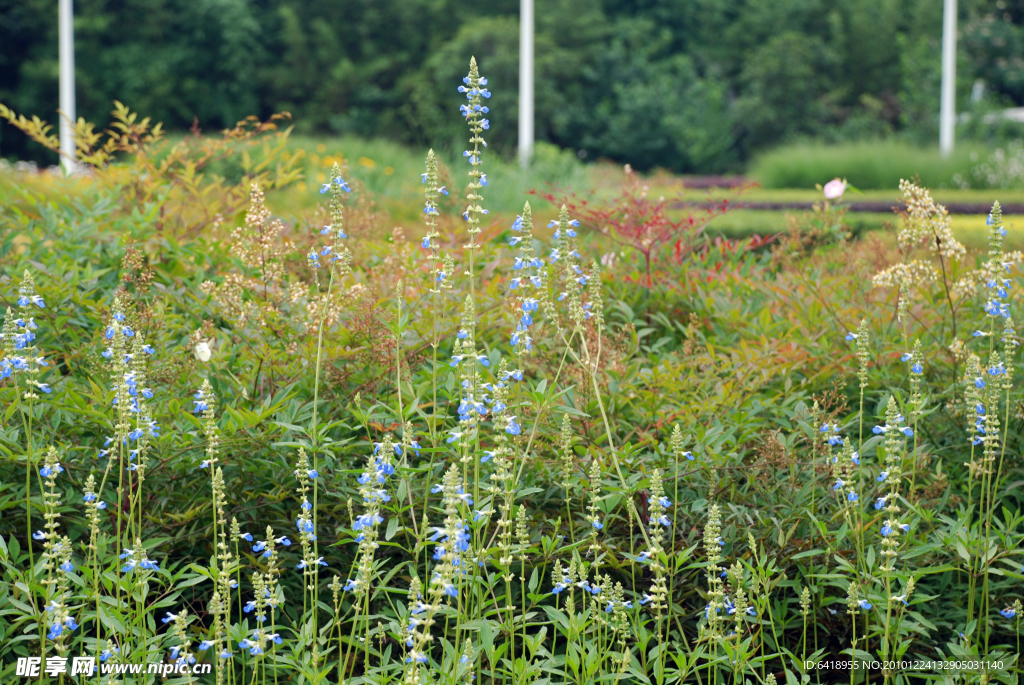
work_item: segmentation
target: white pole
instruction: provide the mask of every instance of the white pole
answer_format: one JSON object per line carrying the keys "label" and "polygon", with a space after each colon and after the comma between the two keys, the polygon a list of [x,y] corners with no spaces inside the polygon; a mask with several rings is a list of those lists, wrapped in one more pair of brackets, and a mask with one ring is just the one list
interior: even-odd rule
{"label": "white pole", "polygon": [[59,130],[61,157],[61,163],[66,175],[71,175],[77,169],[74,161],[75,149],[73,123],[76,119],[74,67],[73,22],[72,0],[59,0],[58,12],[59,16],[59,106],[61,113]]}
{"label": "white pole", "polygon": [[528,168],[533,150],[534,134],[534,0],[521,0],[520,29],[520,71],[519,94],[519,160],[522,168]]}
{"label": "white pole", "polygon": [[954,144],[955,120],[955,85],[957,16],[957,0],[944,0],[943,34],[942,41],[942,64],[940,118],[940,152],[942,156],[947,156],[952,152]]}

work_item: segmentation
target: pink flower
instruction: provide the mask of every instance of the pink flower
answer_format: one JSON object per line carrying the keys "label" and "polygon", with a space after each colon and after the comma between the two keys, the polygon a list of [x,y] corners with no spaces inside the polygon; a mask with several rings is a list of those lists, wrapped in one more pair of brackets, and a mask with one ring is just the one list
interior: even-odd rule
{"label": "pink flower", "polygon": [[845,191],[847,185],[846,181],[836,178],[824,185],[823,191],[826,198],[830,200],[835,200],[841,198]]}

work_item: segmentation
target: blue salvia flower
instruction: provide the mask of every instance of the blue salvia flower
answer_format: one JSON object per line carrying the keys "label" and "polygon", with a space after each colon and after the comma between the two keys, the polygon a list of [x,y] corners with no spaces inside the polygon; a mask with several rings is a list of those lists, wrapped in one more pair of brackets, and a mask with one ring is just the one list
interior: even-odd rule
{"label": "blue salvia flower", "polygon": [[143,571],[150,571],[154,572],[159,570],[157,562],[154,562],[148,559],[145,549],[142,548],[141,541],[136,540],[136,548],[124,548],[123,553],[118,557],[126,562],[121,571],[126,574],[130,574],[137,569]]}
{"label": "blue salvia flower", "polygon": [[55,463],[45,465],[45,466],[40,469],[40,476],[47,478],[63,472],[65,470],[59,465],[61,464],[55,462]]}
{"label": "blue salvia flower", "polygon": [[[668,515],[672,503],[665,493],[660,469],[655,469],[651,476],[650,489],[649,532],[646,537],[650,547],[638,556],[639,561],[650,564],[654,579],[648,601],[653,602],[651,608],[658,614],[667,607],[667,574],[668,570],[660,559],[665,551],[663,545],[665,533],[663,528],[671,527],[672,522]],[[683,442],[682,432],[676,426],[671,439],[672,448],[678,455],[682,448]]]}
{"label": "blue salvia flower", "polygon": [[[546,296],[546,291],[543,287],[546,275],[543,261],[536,256],[534,249],[532,210],[530,204],[526,203],[522,214],[518,215],[511,229],[522,234],[511,239],[510,246],[520,246],[519,253],[513,258],[513,271],[526,270],[523,274],[510,280],[510,290],[533,287],[538,295]],[[537,311],[541,301],[524,293],[516,296],[516,306],[522,313],[511,337],[511,344],[519,355],[532,350],[533,339],[529,331],[534,322],[532,313]]]}
{"label": "blue salvia flower", "polygon": [[472,252],[476,248],[475,237],[481,230],[479,226],[480,216],[489,213],[482,205],[481,189],[486,186],[486,176],[480,171],[481,161],[481,148],[488,145],[481,134],[489,128],[489,122],[484,116],[487,112],[487,108],[483,103],[483,99],[489,98],[491,94],[485,87],[487,79],[479,75],[475,58],[471,58],[469,74],[463,79],[464,85],[458,87],[460,92],[465,94],[468,101],[460,107],[460,111],[466,119],[472,134],[469,142],[474,146],[472,150],[463,151],[472,167],[466,197],[468,204],[463,214],[469,225],[470,241],[466,248]]}
{"label": "blue salvia flower", "polygon": [[300,447],[294,474],[299,483],[296,492],[301,500],[299,514],[296,520],[296,528],[298,533],[299,543],[302,550],[302,558],[297,568],[304,571],[304,576],[310,574],[306,582],[311,583],[315,582],[314,576],[320,565],[325,565],[322,559],[314,557],[315,543],[317,539],[312,513],[313,506],[308,499],[309,493],[313,479],[310,474],[308,459],[304,448]]}
{"label": "blue salvia flower", "polygon": [[435,569],[431,581],[431,593],[439,599],[443,597],[454,598],[458,597],[458,590],[454,582],[455,573],[462,568],[463,553],[469,551],[470,537],[461,513],[461,506],[472,506],[472,498],[466,494],[454,463],[446,473],[442,484],[443,500],[446,515],[444,527],[434,533],[438,543],[433,557],[441,562]]}
{"label": "blue salvia flower", "polygon": [[551,593],[556,595],[569,588],[573,584],[570,576],[563,575],[559,581],[555,583],[552,589]]}
{"label": "blue salvia flower", "polygon": [[1011,283],[1008,279],[996,279],[994,274],[998,273],[1002,265],[1009,272],[1009,267],[1004,259],[1003,239],[1006,234],[1003,224],[1001,207],[995,202],[989,218],[989,257],[985,271],[990,275],[985,284],[989,292],[984,307],[985,313],[991,317],[1010,318],[1009,304],[1005,301],[1008,297]]}
{"label": "blue salvia flower", "polygon": [[843,439],[841,435],[839,435],[840,429],[837,424],[832,424],[824,423],[819,432],[828,434],[827,441],[828,445],[832,446],[841,445],[843,444]]}
{"label": "blue salvia flower", "polygon": [[419,682],[419,667],[428,662],[427,645],[430,640],[429,627],[433,622],[433,616],[443,602],[458,598],[459,592],[455,580],[456,574],[463,573],[462,552],[468,549],[470,539],[461,515],[458,495],[463,487],[457,468],[454,463],[445,474],[441,488],[444,493],[445,522],[443,528],[435,528],[430,540],[439,542],[433,556],[438,562],[432,574],[429,589],[430,601],[424,603],[418,578],[413,578],[409,592],[410,616],[405,644],[408,650],[405,663],[411,664],[411,676],[414,682]]}
{"label": "blue salvia flower", "polygon": [[584,308],[581,286],[587,286],[589,278],[583,271],[579,263],[579,253],[575,246],[577,233],[574,228],[579,225],[578,221],[569,219],[567,206],[563,205],[560,209],[558,219],[549,223],[549,227],[556,227],[553,236],[555,243],[553,258],[560,258],[561,267],[558,271],[563,290],[556,299],[562,301],[568,298],[567,307],[570,318],[576,326],[581,326],[588,317],[588,313]]}
{"label": "blue salvia flower", "polygon": [[30,272],[26,269],[19,291],[17,302],[20,310],[17,316],[7,309],[4,323],[0,331],[0,380],[22,373],[26,375],[25,386],[22,392],[22,398],[31,401],[39,398],[35,390],[48,395],[52,390],[49,384],[40,381],[37,377],[48,364],[35,345],[37,327],[33,315],[35,308],[46,308],[43,298],[36,294],[34,280]]}
{"label": "blue salvia flower", "polygon": [[910,427],[906,426],[899,426],[904,420],[902,416],[897,414],[895,417],[895,422],[890,424],[888,421],[885,425],[877,425],[873,427],[873,433],[877,435],[886,435],[891,431],[901,433],[907,437],[912,437],[914,433]]}
{"label": "blue salvia flower", "polygon": [[633,604],[629,601],[622,601],[610,600],[607,604],[605,609],[606,613],[612,613],[615,607],[620,607],[624,609],[633,609]]}
{"label": "blue salvia flower", "polygon": [[20,288],[17,303],[19,307],[26,308],[31,305],[41,308],[45,308],[46,306],[43,298],[34,292],[34,281],[30,272],[26,270],[24,275],[24,279]]}
{"label": "blue salvia flower", "polygon": [[[75,630],[78,626],[68,607],[70,585],[68,574],[75,569],[71,559],[73,550],[71,540],[66,536],[60,537],[58,530],[58,521],[61,515],[58,510],[60,493],[57,488],[57,477],[63,471],[58,462],[58,452],[51,446],[46,453],[40,474],[46,479],[43,491],[45,527],[46,532],[38,531],[32,536],[36,539],[44,538],[44,559],[47,577],[52,579],[48,582],[53,589],[52,600],[45,610],[52,615],[46,619],[53,621],[48,634],[49,639],[62,642],[68,632]],[[58,650],[63,651],[62,645]]]}
{"label": "blue salvia flower", "polygon": [[[478,352],[475,346],[474,335],[476,320],[474,303],[471,295],[467,295],[464,304],[460,331],[453,348],[452,366],[459,368],[459,385],[461,389],[457,411],[459,419],[459,426],[451,431],[446,441],[450,444],[460,441],[462,437],[472,438],[476,433],[478,424],[487,411],[484,399],[486,395],[482,391],[483,384],[477,364],[463,362],[477,362],[480,366],[488,367],[490,362],[487,356]],[[467,462],[471,459],[466,450],[462,450],[461,460]]]}
{"label": "blue salvia flower", "polygon": [[[40,530],[33,534],[34,539],[43,541],[46,576],[51,579],[50,584],[56,584],[55,600],[61,607],[61,613],[55,617],[54,628],[55,635],[49,639],[58,639],[64,630],[66,617],[70,615],[63,606],[68,596],[68,581],[66,573],[61,566],[66,562],[70,563],[72,550],[70,540],[66,537],[61,539],[58,531],[60,515],[59,507],[61,493],[58,489],[58,475],[64,471],[58,461],[59,456],[57,450],[52,446],[47,449],[44,459],[44,465],[39,472],[45,480],[43,492],[45,531]],[[53,574],[57,574],[57,581],[52,580]]]}
{"label": "blue salvia flower", "polygon": [[[436,158],[432,149],[428,153],[426,163],[427,171],[422,174],[422,179],[425,186],[424,192],[425,198],[424,214],[426,215],[427,233],[423,238],[421,244],[422,249],[432,249],[432,257],[436,263],[438,259],[438,252],[433,240],[439,236],[436,219],[440,214],[437,203],[439,194],[448,195],[448,191],[442,186],[438,187],[438,172]],[[438,282],[443,279],[438,278]]]}
{"label": "blue salvia flower", "polygon": [[330,203],[331,223],[325,226],[319,232],[320,236],[328,236],[328,244],[323,245],[318,249],[312,248],[306,258],[314,270],[322,268],[322,260],[326,258],[332,269],[339,268],[343,270],[347,268],[350,257],[348,250],[339,242],[348,237],[344,230],[344,217],[343,198],[345,194],[351,192],[351,187],[340,177],[341,169],[336,163],[331,170],[332,181],[323,185],[320,192],[331,194]]}
{"label": "blue salvia flower", "polygon": [[882,561],[881,570],[889,574],[894,568],[900,544],[899,536],[901,531],[909,530],[909,526],[899,523],[898,518],[900,509],[897,503],[899,489],[901,482],[900,469],[904,444],[898,434],[902,432],[905,436],[909,430],[897,430],[903,419],[899,413],[894,396],[890,396],[887,405],[885,431],[885,469],[879,477],[879,482],[887,482],[890,491],[876,503],[876,508],[883,509],[888,513],[881,530],[882,542]]}
{"label": "blue salvia flower", "polygon": [[359,546],[355,577],[346,584],[345,589],[359,596],[368,589],[373,573],[375,551],[378,547],[378,527],[385,521],[380,511],[381,504],[391,499],[384,486],[389,476],[394,473],[394,466],[390,463],[391,453],[400,453],[394,449],[395,445],[389,433],[368,457],[364,471],[357,480],[366,510],[353,521],[353,530],[357,533],[356,540]]}
{"label": "blue salvia flower", "polygon": [[508,434],[515,435],[519,435],[521,432],[521,426],[516,422],[516,418],[517,417],[513,416],[508,417],[508,422],[505,429]]}
{"label": "blue salvia flower", "polygon": [[197,414],[207,411],[209,409],[209,405],[201,389],[195,393],[193,402],[195,406],[193,412]]}
{"label": "blue salvia flower", "polygon": [[327,193],[332,187],[332,183],[337,185],[342,190],[346,192],[351,192],[351,189],[347,183],[340,177],[336,177],[329,183],[325,183],[321,188],[320,193],[323,194]]}

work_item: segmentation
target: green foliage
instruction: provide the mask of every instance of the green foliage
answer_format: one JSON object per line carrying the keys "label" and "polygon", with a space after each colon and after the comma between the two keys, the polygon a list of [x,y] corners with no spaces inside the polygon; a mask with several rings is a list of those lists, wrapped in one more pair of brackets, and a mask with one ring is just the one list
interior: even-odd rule
{"label": "green foliage", "polygon": [[[325,138],[289,135],[287,148],[292,155],[301,151],[303,159],[297,162],[305,171],[309,189],[325,180],[332,164],[336,161],[343,166],[347,178],[356,180],[390,213],[406,221],[417,222],[422,211],[420,178],[422,159],[407,146],[385,139],[364,139],[356,137]],[[549,183],[560,188],[586,189],[591,183],[585,168],[572,153],[543,142],[536,145],[529,170],[523,170],[516,162],[497,159],[492,161],[489,177],[494,179],[488,203],[495,211],[514,212],[520,209],[528,191]],[[319,197],[314,193],[298,191],[294,187],[276,198],[278,211],[286,213],[314,207]],[[444,181],[452,181],[452,170],[463,163],[462,152],[465,146],[435,149],[444,167]]]}
{"label": "green foliage", "polygon": [[[661,167],[680,172],[739,170],[754,153],[802,136],[837,142],[899,134],[918,143],[933,145],[936,140],[941,6],[929,0],[866,0],[848,5],[811,0],[659,0],[640,3],[617,0],[555,0],[538,7],[536,19],[536,131],[539,139],[594,160],[606,157],[642,170]],[[117,3],[83,0],[75,4],[78,112],[88,120],[103,120],[115,98],[180,132],[197,122],[206,131],[229,127],[248,113],[292,112],[301,134],[382,138],[439,149],[462,149],[458,124],[444,113],[461,65],[474,54],[493,79],[496,112],[491,147],[510,159],[517,143],[518,1],[476,3],[465,0],[283,0],[249,3],[238,0],[129,0]],[[57,106],[56,21],[46,0],[0,1],[0,100],[15,110],[37,112],[51,119]],[[976,78],[985,82],[984,108],[1022,104],[1020,65],[1012,58],[1024,24],[1019,12],[988,1],[963,7],[958,111],[967,111]],[[0,132],[0,154],[10,159],[54,161],[11,130]],[[992,127],[976,117],[963,130],[986,140]]]}
{"label": "green foliage", "polygon": [[[604,252],[608,240],[560,211],[550,242],[527,206],[518,218],[485,214],[495,182],[477,113],[469,181],[454,207],[444,204],[441,182],[456,190],[467,164],[444,180],[435,154],[428,157],[424,196],[428,233],[414,240],[362,226],[368,188],[341,182],[341,163],[332,163],[319,211],[281,217],[256,185],[293,182],[297,154],[269,171],[251,156],[253,136],[167,145],[163,163],[144,154],[152,140],[122,160],[91,147],[92,176],[76,181],[0,183],[0,298],[5,310],[3,360],[33,356],[0,384],[0,679],[14,680],[16,657],[111,654],[112,663],[166,662],[191,653],[216,673],[176,682],[296,683],[611,683],[810,682],[809,659],[991,659],[1003,666],[968,670],[972,678],[1007,681],[1018,675],[1019,620],[1008,618],[1024,577],[1020,393],[1013,322],[991,307],[1021,317],[1014,291],[1022,255],[1004,251],[998,204],[988,230],[989,253],[969,252],[951,236],[948,218],[922,187],[902,187],[913,204],[892,246],[850,240],[842,205],[827,201],[776,242],[693,241],[640,255]],[[238,186],[215,173],[187,174],[204,150],[241,173]],[[885,669],[884,681],[935,676],[930,668]],[[47,146],[46,127],[7,114]],[[76,620],[58,632],[52,623],[67,614]],[[198,219],[215,202],[221,216]]]}
{"label": "green foliage", "polygon": [[948,158],[942,158],[936,149],[924,148],[891,140],[880,140],[831,145],[809,142],[794,144],[763,153],[753,160],[749,174],[765,188],[811,188],[833,178],[844,178],[859,189],[890,189],[898,186],[901,179],[911,179],[919,175],[923,184],[939,187],[956,187],[954,182],[956,174],[967,175],[975,163],[977,150],[967,146],[961,146]]}

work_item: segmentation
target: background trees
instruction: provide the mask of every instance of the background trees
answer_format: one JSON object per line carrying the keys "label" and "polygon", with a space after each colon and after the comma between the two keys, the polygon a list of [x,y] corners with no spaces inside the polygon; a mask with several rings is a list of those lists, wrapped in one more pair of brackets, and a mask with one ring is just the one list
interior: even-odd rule
{"label": "background trees", "polygon": [[[659,166],[682,172],[716,172],[740,168],[754,151],[799,137],[845,140],[894,134],[930,143],[936,136],[941,4],[924,0],[866,0],[848,4],[811,0],[543,0],[537,4],[537,136],[590,158],[607,157],[644,169]],[[225,0],[78,0],[75,6],[80,117],[103,122],[115,98],[174,129],[224,127],[249,114],[291,110],[299,132],[389,137],[418,145],[451,146],[461,136],[445,113],[468,57],[476,54],[496,93],[491,145],[506,155],[514,151],[516,131],[518,2],[512,0]],[[982,107],[1024,104],[1024,1],[968,0],[962,4],[959,80],[961,110],[980,92]],[[56,11],[49,0],[0,0],[0,102],[53,120],[57,102]],[[0,155],[42,159],[15,131],[0,129]]]}

